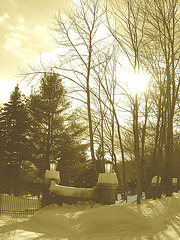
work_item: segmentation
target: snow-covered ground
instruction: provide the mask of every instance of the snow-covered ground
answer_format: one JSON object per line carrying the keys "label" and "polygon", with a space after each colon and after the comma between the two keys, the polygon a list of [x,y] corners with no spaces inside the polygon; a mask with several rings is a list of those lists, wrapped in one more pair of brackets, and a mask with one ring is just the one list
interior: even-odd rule
{"label": "snow-covered ground", "polygon": [[1,216],[0,219],[0,239],[4,240],[8,239],[27,240],[33,239],[36,240],[59,240],[122,240],[156,240],[171,240],[180,239],[180,193],[174,193],[172,197],[167,198],[163,197],[157,200],[143,200],[142,204],[138,205],[134,202],[124,203],[107,206],[94,205],[92,209],[90,206],[78,208],[74,206],[63,205],[65,206],[52,205],[38,210],[32,218],[24,220],[11,219]]}

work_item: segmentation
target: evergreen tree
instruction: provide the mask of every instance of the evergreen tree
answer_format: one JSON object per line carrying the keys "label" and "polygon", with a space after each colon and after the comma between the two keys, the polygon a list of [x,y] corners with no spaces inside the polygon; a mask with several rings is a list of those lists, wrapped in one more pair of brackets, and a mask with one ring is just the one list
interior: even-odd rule
{"label": "evergreen tree", "polygon": [[3,170],[4,162],[4,152],[5,154],[4,145],[4,136],[3,131],[4,133],[3,128],[3,123],[1,122],[2,120],[2,107],[0,110],[0,165]]}
{"label": "evergreen tree", "polygon": [[[65,120],[64,129],[61,136],[63,136],[59,139],[59,143],[60,163],[58,167],[59,170],[61,175],[61,180],[62,184],[66,185],[70,185],[69,184],[70,179],[69,176],[73,176],[73,180],[77,180],[80,176],[79,175],[79,171],[76,169],[80,168],[84,164],[85,167],[86,163],[87,155],[86,151],[88,147],[89,147],[85,138],[85,131],[86,127],[81,123],[81,125],[79,121],[77,112],[76,111],[63,119]],[[86,169],[83,170],[86,171]]]}
{"label": "evergreen tree", "polygon": [[58,153],[56,148],[57,144],[56,145],[57,137],[57,133],[62,130],[61,127],[63,120],[60,114],[65,109],[67,104],[64,99],[64,90],[61,83],[58,78],[56,74],[52,73],[53,74],[44,74],[44,77],[40,81],[40,90],[32,92],[30,97],[27,103],[28,105],[31,122],[31,140],[33,143],[33,148],[31,149],[37,165],[39,169],[41,169],[41,175],[42,177],[46,169],[48,169],[49,165],[49,161],[58,157]]}
{"label": "evergreen tree", "polygon": [[18,85],[17,85],[12,93],[11,93],[9,102],[4,104],[4,106],[0,114],[0,118],[1,150],[1,162],[4,166],[8,166],[9,170],[9,182],[10,192],[13,188],[13,192],[17,193],[17,185],[19,180],[21,165],[22,160],[28,160],[29,156],[28,145],[28,135],[29,129],[28,116],[26,108],[23,97],[20,92]]}
{"label": "evergreen tree", "polygon": [[105,163],[105,154],[103,150],[102,149],[102,144],[99,144],[98,149],[96,151],[97,167],[99,173],[100,171],[101,173],[105,171],[104,167]]}
{"label": "evergreen tree", "polygon": [[[84,130],[84,128],[77,124],[75,119],[75,115],[69,116],[67,114],[70,104],[65,97],[66,92],[61,80],[56,73],[45,73],[43,77],[40,81],[40,89],[32,92],[27,102],[28,107],[31,121],[31,140],[33,143],[32,153],[33,153],[35,165],[40,169],[40,177],[44,177],[45,170],[49,168],[49,164],[50,160],[55,160],[61,157],[60,165],[60,169],[63,170],[65,176],[65,169],[70,165],[74,164],[74,161],[80,161],[85,160],[85,151],[87,147],[86,143],[82,146],[79,140]],[[63,172],[62,177],[63,179]]]}

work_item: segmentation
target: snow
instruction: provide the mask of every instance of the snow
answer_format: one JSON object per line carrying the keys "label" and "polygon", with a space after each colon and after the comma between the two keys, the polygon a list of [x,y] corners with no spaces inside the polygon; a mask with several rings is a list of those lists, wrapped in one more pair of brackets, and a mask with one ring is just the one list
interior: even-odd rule
{"label": "snow", "polygon": [[[52,180],[51,180],[51,184],[49,190],[52,194],[71,197],[83,196],[87,198],[91,198],[93,197],[93,193],[96,188],[97,187],[89,188],[78,188],[66,186],[64,186],[56,184],[56,181]],[[100,173],[98,179],[97,185],[105,185],[118,187],[118,181],[117,177],[115,173]],[[45,178],[47,179],[60,179],[58,173],[60,172],[56,171],[52,171],[46,170],[46,173]]]}
{"label": "snow", "polygon": [[94,190],[95,190],[95,187],[91,188],[80,188],[64,186],[56,184],[56,182],[55,181],[51,181],[51,184],[49,190],[52,194],[64,196],[73,197],[83,197],[83,196],[87,198],[92,198]]}
{"label": "snow", "polygon": [[151,185],[153,186],[160,185],[161,181],[161,177],[159,176],[154,176],[151,181]]}
{"label": "snow", "polygon": [[45,175],[45,179],[55,179],[59,181],[60,181],[60,175],[59,171],[56,171],[46,170]]}
{"label": "snow", "polygon": [[99,173],[98,180],[97,184],[113,184],[118,186],[118,181],[116,173],[107,173],[109,174],[105,173]]}
{"label": "snow", "polygon": [[[94,205],[92,209],[89,204],[87,206],[79,204],[78,207],[73,205],[67,205],[59,206],[55,204],[43,208],[37,211],[33,217],[22,222],[18,221],[8,223],[7,219],[0,217],[0,239],[32,239],[45,240],[49,239],[56,240],[58,239],[63,240],[138,240],[171,240],[180,239],[180,193],[174,193],[172,197],[167,198],[165,197],[155,200],[143,200],[139,206],[134,202],[116,204],[108,206]],[[4,220],[4,226],[2,223]]]}
{"label": "snow", "polygon": [[[91,198],[93,197],[93,193],[96,187],[90,188],[79,188],[64,186],[56,184],[57,183],[53,180],[51,180],[51,184],[49,190],[52,194],[66,196],[75,197],[79,196],[83,196],[87,198]],[[118,182],[117,177],[115,173],[110,173],[108,174],[104,173],[100,173],[98,179],[97,185],[102,185],[100,184],[113,186],[117,187],[118,186]],[[52,171],[46,171],[46,178],[52,178]],[[53,174],[54,178],[56,177]],[[55,173],[58,171],[54,172]]]}

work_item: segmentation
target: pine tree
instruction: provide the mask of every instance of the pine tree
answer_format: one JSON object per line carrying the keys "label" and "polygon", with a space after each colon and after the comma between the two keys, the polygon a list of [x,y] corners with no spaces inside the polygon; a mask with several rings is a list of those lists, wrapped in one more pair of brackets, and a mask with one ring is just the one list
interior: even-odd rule
{"label": "pine tree", "polygon": [[0,110],[0,164],[1,168],[3,168],[5,164],[4,163],[4,152],[5,154],[4,147],[4,134],[2,118],[2,107]]}
{"label": "pine tree", "polygon": [[99,144],[98,149],[96,151],[96,155],[97,163],[98,171],[100,172],[104,172],[105,170],[104,171],[105,158],[105,154],[103,150],[102,151],[102,146],[103,145]]}
{"label": "pine tree", "polygon": [[[29,156],[28,145],[28,135],[29,129],[28,116],[26,108],[23,97],[20,92],[18,85],[17,85],[12,93],[11,93],[9,102],[4,104],[4,106],[0,115],[1,142],[1,148],[2,146],[1,153],[2,153],[1,160],[2,164],[9,167],[8,178],[9,176],[9,182],[10,192],[13,188],[14,193],[17,194],[17,187],[20,175],[21,163],[24,160],[28,160]],[[11,185],[14,184],[14,186]]]}
{"label": "pine tree", "polygon": [[40,90],[32,92],[30,97],[27,102],[31,121],[31,141],[33,141],[34,147],[31,149],[34,156],[37,167],[42,170],[40,174],[42,177],[46,169],[48,169],[49,165],[49,161],[57,158],[56,139],[57,131],[61,130],[61,124],[63,120],[59,113],[63,112],[67,104],[64,99],[64,90],[61,83],[58,78],[56,74],[52,73],[53,74],[44,74],[43,78],[40,81]]}
{"label": "pine tree", "polygon": [[[40,89],[32,92],[27,102],[28,107],[31,121],[31,140],[33,144],[32,152],[34,157],[34,162],[36,166],[40,169],[40,177],[44,177],[45,170],[49,168],[49,161],[54,160],[61,158],[60,165],[61,170],[65,168],[70,165],[74,164],[73,162],[78,160],[80,161],[85,159],[85,151],[87,147],[86,144],[82,145],[79,140],[84,128],[77,124],[75,120],[75,116],[68,117],[67,111],[70,107],[70,103],[66,100],[65,96],[66,92],[61,80],[56,73],[46,73],[40,81]],[[78,135],[79,139],[76,139]]]}

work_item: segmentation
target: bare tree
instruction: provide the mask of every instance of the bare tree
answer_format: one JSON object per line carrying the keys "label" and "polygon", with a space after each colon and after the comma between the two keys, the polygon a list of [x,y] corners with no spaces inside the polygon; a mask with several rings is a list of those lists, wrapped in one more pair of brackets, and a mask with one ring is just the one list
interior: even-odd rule
{"label": "bare tree", "polygon": [[107,36],[102,37],[99,32],[102,28],[104,19],[103,18],[104,13],[101,9],[101,0],[80,0],[77,4],[73,3],[73,9],[67,12],[65,18],[59,14],[56,18],[56,24],[54,28],[57,34],[54,38],[55,42],[60,49],[64,49],[63,53],[59,55],[59,62],[55,67],[59,70],[59,74],[67,80],[68,79],[73,82],[79,87],[81,91],[86,93],[87,109],[89,126],[90,146],[91,157],[94,164],[94,168],[96,169],[95,160],[94,146],[93,131],[92,116],[91,105],[91,89],[93,86],[92,70],[97,64],[96,57],[98,53],[102,51],[102,44],[103,40],[105,40]]}
{"label": "bare tree", "polygon": [[[140,1],[136,1],[126,0],[120,3],[120,2],[116,0],[111,2],[110,9],[114,17],[116,23],[114,29],[108,20],[109,25],[109,29],[111,33],[114,37],[118,43],[125,55],[134,70],[134,75],[138,75],[140,68],[140,50],[142,46],[143,35],[145,23],[145,17],[141,14],[141,8]],[[139,118],[139,106],[138,93],[136,92],[134,96],[130,96],[131,101],[132,105],[133,121],[134,147],[134,151],[135,159],[137,167],[137,201],[138,205],[141,201],[142,191],[142,183],[141,162],[140,149],[139,122],[138,124]]]}
{"label": "bare tree", "polygon": [[[164,179],[166,187],[166,195],[171,197],[172,193],[172,181],[173,147],[173,125],[175,113],[176,105],[178,98],[180,84],[180,80],[178,67],[180,58],[180,41],[179,43],[180,31],[179,27],[180,21],[180,5],[179,1],[175,0],[169,0],[161,1],[155,0],[157,1],[144,1],[142,5],[146,11],[147,21],[146,29],[145,33],[145,37],[149,42],[144,47],[143,56],[145,60],[146,67],[153,75],[157,74],[163,76],[162,80],[159,85],[161,88],[161,93],[163,100],[164,107],[163,112],[165,132],[166,141],[165,146],[165,168]],[[148,57],[151,55],[153,57]]]}
{"label": "bare tree", "polygon": [[116,75],[116,66],[117,62],[116,58],[118,54],[117,53],[117,49],[113,44],[111,48],[110,46],[110,52],[104,52],[104,54],[105,60],[103,64],[99,65],[100,66],[100,70],[98,70],[94,68],[94,72],[96,73],[97,82],[100,83],[102,90],[106,97],[108,102],[108,108],[110,115],[109,121],[111,126],[111,129],[109,129],[110,133],[110,141],[111,147],[109,147],[109,152],[111,156],[114,163],[116,173],[118,178],[119,185],[122,189],[122,185],[119,172],[118,172],[116,155],[115,152],[114,136],[115,134],[115,122],[116,124],[116,130],[118,138],[119,144],[118,148],[120,148],[123,170],[123,188],[122,190],[126,191],[126,177],[125,160],[123,143],[121,131],[121,128],[119,120],[119,116],[117,112],[117,97],[115,101],[115,90],[117,86]]}

